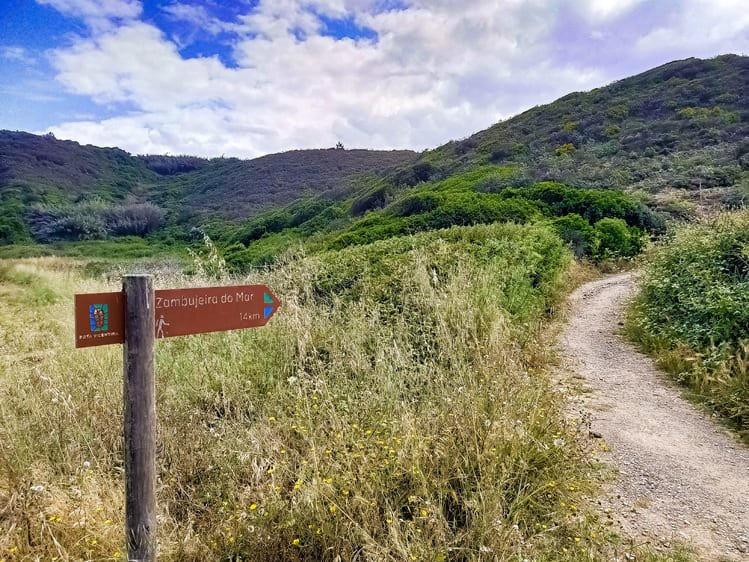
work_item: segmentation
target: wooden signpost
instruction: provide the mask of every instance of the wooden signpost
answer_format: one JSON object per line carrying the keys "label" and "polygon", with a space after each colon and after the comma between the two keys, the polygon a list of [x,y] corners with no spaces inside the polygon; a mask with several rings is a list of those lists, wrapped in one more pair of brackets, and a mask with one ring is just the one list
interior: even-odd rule
{"label": "wooden signpost", "polygon": [[75,320],[76,348],[123,343],[124,381],[124,425],[126,492],[126,539],[129,561],[151,562],[156,560],[156,496],[155,492],[156,412],[154,358],[154,340],[161,338],[263,326],[268,322],[280,305],[276,296],[264,285],[178,289],[154,291],[152,278],[149,274],[124,276],[122,292],[86,294],[75,295]]}

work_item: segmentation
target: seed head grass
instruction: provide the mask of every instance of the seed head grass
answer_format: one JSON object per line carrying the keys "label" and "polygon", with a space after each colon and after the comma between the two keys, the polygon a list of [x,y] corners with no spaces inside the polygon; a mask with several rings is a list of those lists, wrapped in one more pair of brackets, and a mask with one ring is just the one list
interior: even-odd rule
{"label": "seed head grass", "polygon": [[[584,506],[596,487],[588,452],[576,426],[565,420],[564,402],[548,376],[549,347],[541,336],[550,312],[565,293],[571,258],[565,247],[547,228],[536,226],[493,225],[422,234],[310,257],[295,250],[275,268],[240,279],[213,279],[155,271],[157,288],[260,282],[268,284],[282,301],[282,308],[265,328],[158,340],[157,346],[159,554],[161,560],[597,560],[628,549],[608,526]],[[74,349],[72,294],[119,289],[117,278],[86,278],[78,264],[54,258],[0,264],[0,559],[124,560],[124,487],[122,433],[122,351],[119,345]]]}

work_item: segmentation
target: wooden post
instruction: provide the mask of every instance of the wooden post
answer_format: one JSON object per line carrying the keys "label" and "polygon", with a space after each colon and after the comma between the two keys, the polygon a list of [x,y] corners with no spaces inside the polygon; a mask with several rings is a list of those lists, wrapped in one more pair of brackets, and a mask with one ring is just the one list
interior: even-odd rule
{"label": "wooden post", "polygon": [[156,558],[156,497],[155,493],[156,413],[154,364],[154,313],[155,307],[153,279],[150,275],[129,275],[123,277],[123,290],[125,296],[124,391],[124,442],[126,485],[126,540],[129,562],[154,562]]}

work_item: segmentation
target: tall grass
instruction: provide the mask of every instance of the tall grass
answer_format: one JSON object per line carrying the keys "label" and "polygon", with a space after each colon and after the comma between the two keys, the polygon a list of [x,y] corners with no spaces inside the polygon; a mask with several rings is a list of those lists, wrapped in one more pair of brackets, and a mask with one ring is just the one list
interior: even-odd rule
{"label": "tall grass", "polygon": [[630,336],[654,354],[659,363],[693,391],[697,397],[731,421],[745,438],[749,438],[749,210],[720,215],[702,222],[681,228],[651,256],[644,275],[641,292],[633,305],[627,327]]}
{"label": "tall grass", "polygon": [[[269,326],[260,329],[159,340],[157,358],[159,434],[158,471],[160,554],[162,560],[597,560],[618,548],[612,534],[583,508],[590,489],[589,465],[574,422],[565,421],[563,399],[552,388],[545,370],[550,357],[538,334],[562,291],[570,254],[552,231],[540,226],[495,225],[434,232],[311,257],[290,254],[278,268],[245,280],[270,284],[284,304]],[[32,261],[3,266],[0,276],[0,556],[8,559],[123,560],[123,505],[121,351],[117,346],[73,350],[71,294],[117,288],[112,284],[83,279],[60,261]],[[157,278],[159,288],[211,282],[172,275]],[[34,299],[31,286],[51,290],[55,298],[40,302]]]}

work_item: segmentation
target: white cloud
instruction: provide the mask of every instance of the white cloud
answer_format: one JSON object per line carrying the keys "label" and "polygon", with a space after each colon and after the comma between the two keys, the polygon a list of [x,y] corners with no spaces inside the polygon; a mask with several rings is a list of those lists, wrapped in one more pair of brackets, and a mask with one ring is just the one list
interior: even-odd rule
{"label": "white cloud", "polygon": [[224,21],[211,15],[204,6],[191,4],[180,2],[175,2],[162,7],[161,10],[175,20],[189,23],[202,30],[215,35],[225,31],[235,31],[238,27],[236,24]]}
{"label": "white cloud", "polygon": [[[611,76],[609,69],[559,59],[555,35],[559,10],[551,10],[545,0],[474,1],[462,3],[458,11],[453,0],[414,0],[407,9],[390,10],[392,3],[369,0],[262,0],[256,8],[232,22],[213,23],[230,26],[237,38],[233,49],[237,68],[226,67],[217,57],[183,59],[176,46],[154,25],[132,18],[109,28],[101,28],[69,47],[55,50],[50,59],[65,90],[113,107],[124,103],[130,112],[111,119],[62,123],[52,128],[57,136],[97,144],[121,146],[131,151],[250,156],[287,149],[332,146],[338,139],[352,147],[425,149],[473,133],[509,115],[572,91],[591,88],[623,76]],[[746,31],[745,15],[738,12],[739,1],[718,0],[724,15],[713,18],[729,35],[712,34],[699,39],[706,49],[722,47]],[[316,13],[335,18],[349,18],[377,32],[377,41],[337,39],[321,35],[323,25]],[[613,25],[640,0],[625,0],[613,8],[601,0],[586,0],[586,8],[598,25]],[[196,22],[210,20],[208,13],[197,5],[172,4],[171,15]],[[686,15],[681,23],[664,22],[664,34],[689,32],[695,23]],[[652,49],[653,60],[660,65],[657,37],[641,39],[638,49]],[[690,0],[694,14],[704,8],[706,0]],[[682,56],[690,56],[689,35],[680,45]],[[68,5],[85,0],[44,0]],[[119,4],[133,9],[136,3],[124,1]]]}
{"label": "white cloud", "polygon": [[17,46],[4,46],[0,48],[0,58],[2,58],[9,61],[21,63],[27,65],[35,65],[38,61],[28,50],[23,47]]}
{"label": "white cloud", "polygon": [[643,55],[660,52],[668,52],[672,51],[689,52],[691,56],[705,57],[728,52],[749,52],[749,10],[745,0],[691,0],[683,5],[677,16],[638,39],[634,47],[634,52]]}
{"label": "white cloud", "polygon": [[100,30],[110,28],[113,20],[131,20],[139,17],[142,11],[142,6],[140,0],[35,0],[40,4],[51,6],[63,14],[82,19],[95,30]]}
{"label": "white cloud", "polygon": [[643,3],[646,0],[583,0],[580,4],[581,11],[587,18],[593,22],[598,23],[606,22],[616,18],[630,11],[638,5]]}

